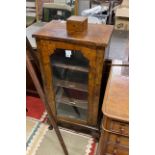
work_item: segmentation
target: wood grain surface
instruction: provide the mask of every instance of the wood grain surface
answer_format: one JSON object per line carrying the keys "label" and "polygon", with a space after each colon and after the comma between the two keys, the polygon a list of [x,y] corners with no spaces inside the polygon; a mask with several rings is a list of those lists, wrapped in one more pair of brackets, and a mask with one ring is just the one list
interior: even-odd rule
{"label": "wood grain surface", "polygon": [[107,84],[106,92],[103,104],[103,106],[102,110],[104,114],[105,115],[111,118],[120,119],[120,120],[129,121],[129,78],[124,70],[130,68],[127,66],[122,67],[120,66],[113,66],[111,70],[110,77],[108,81],[108,86]]}
{"label": "wood grain surface", "polygon": [[103,48],[107,46],[110,40],[113,29],[113,26],[109,25],[95,24],[88,24],[88,30],[86,34],[84,35],[79,34],[71,35],[73,36],[68,35],[66,28],[66,22],[56,21],[51,21],[40,29],[39,31],[34,33],[33,36],[34,37],[45,39],[51,39],[54,41],[60,41],[65,42],[72,43],[80,45],[90,46],[93,48]]}

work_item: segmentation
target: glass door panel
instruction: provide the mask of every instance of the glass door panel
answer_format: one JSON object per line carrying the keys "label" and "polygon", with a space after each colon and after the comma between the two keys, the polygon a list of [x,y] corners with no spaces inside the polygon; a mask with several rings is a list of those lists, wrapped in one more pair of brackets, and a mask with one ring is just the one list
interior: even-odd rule
{"label": "glass door panel", "polygon": [[57,115],[81,120],[87,120],[88,102],[88,77],[89,65],[88,60],[84,57],[80,51],[73,51],[61,49],[56,49],[54,53],[51,57],[51,65],[53,73],[53,78],[54,88],[56,99],[56,105]]}

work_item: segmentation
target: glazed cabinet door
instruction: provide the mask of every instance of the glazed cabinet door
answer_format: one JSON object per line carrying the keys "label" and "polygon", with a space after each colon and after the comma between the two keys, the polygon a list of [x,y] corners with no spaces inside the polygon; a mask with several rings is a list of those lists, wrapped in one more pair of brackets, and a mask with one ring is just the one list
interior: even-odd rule
{"label": "glazed cabinet door", "polygon": [[41,66],[44,84],[44,87],[47,98],[52,110],[56,116],[58,120],[67,120],[67,121],[90,125],[94,124],[94,117],[97,117],[97,113],[95,109],[98,107],[98,103],[94,103],[95,99],[96,91],[95,83],[97,71],[96,66],[96,50],[90,49],[86,47],[80,47],[80,46],[67,43],[51,42],[47,41],[41,42],[41,40],[38,44],[40,51]]}
{"label": "glazed cabinet door", "polygon": [[88,60],[84,57],[80,51],[73,50],[59,49],[55,49],[54,53],[50,56],[51,68],[52,68],[53,84],[54,92],[55,96],[56,112],[58,117],[61,117],[83,121],[87,121],[88,116],[87,111],[88,113],[88,82],[89,68],[89,64]]}

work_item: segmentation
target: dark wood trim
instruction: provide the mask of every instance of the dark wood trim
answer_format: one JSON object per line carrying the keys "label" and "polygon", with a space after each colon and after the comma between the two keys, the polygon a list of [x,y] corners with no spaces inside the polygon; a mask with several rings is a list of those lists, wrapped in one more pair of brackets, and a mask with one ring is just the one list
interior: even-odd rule
{"label": "dark wood trim", "polygon": [[73,130],[73,131],[82,133],[90,135],[98,141],[100,137],[100,132],[99,128],[86,125],[78,124],[74,122],[70,122],[65,120],[66,121],[61,121],[63,120],[59,121],[58,120],[58,125],[61,127]]}

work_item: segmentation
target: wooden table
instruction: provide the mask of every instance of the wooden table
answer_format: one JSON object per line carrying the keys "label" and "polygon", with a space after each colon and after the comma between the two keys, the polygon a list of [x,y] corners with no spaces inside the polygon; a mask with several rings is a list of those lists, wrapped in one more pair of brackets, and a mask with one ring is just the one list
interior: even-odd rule
{"label": "wooden table", "polygon": [[103,104],[102,111],[104,115],[103,118],[103,122],[102,127],[103,131],[101,136],[97,153],[97,155],[102,155],[106,154],[111,155],[128,155],[129,146],[129,82],[128,71],[129,67],[127,66],[112,66],[110,75],[107,86]]}

